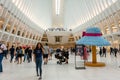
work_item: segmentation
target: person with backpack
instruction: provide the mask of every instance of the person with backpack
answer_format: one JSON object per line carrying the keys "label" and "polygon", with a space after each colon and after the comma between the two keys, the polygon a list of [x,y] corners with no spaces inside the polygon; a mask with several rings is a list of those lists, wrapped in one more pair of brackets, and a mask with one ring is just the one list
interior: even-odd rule
{"label": "person with backpack", "polygon": [[22,63],[22,59],[23,53],[21,46],[19,46],[17,51],[18,57],[18,63],[16,64],[21,64]]}

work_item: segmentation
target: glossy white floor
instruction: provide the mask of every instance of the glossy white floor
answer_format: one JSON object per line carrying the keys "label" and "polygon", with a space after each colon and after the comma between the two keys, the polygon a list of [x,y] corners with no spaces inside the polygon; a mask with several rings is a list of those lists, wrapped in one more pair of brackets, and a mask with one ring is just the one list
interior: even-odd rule
{"label": "glossy white floor", "polygon": [[[76,70],[74,66],[74,55],[70,55],[70,57],[69,64],[64,64],[60,65],[56,64],[56,59],[54,59],[50,61],[49,61],[48,65],[43,65],[43,77],[42,75],[43,79],[41,80],[120,80],[120,67],[119,69],[120,61],[120,57],[119,53],[117,58],[116,58],[113,56],[107,55],[107,58],[102,57],[101,59],[99,56],[100,55],[97,55],[98,59],[98,61],[101,61],[106,63],[106,67],[96,67],[98,68],[92,67],[86,67],[86,69],[84,70]],[[4,59],[3,64],[4,68],[4,72],[2,73],[0,73],[0,80],[38,80],[38,77],[36,77],[35,66],[34,62],[30,63],[22,63],[21,65],[19,64],[13,63],[9,63],[9,61]],[[91,57],[88,59],[91,60]]]}

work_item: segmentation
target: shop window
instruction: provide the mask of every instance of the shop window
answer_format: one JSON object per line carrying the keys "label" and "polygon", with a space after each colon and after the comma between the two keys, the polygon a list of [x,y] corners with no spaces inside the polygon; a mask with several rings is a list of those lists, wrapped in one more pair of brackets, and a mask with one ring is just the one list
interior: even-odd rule
{"label": "shop window", "polygon": [[2,31],[3,27],[3,21],[1,19],[0,24],[0,28]]}
{"label": "shop window", "polygon": [[114,32],[117,32],[118,30],[118,28],[116,27],[112,27],[112,31]]}
{"label": "shop window", "polygon": [[30,36],[30,40],[32,37],[32,33]]}
{"label": "shop window", "polygon": [[62,38],[62,36],[55,36],[55,42],[61,42]]}
{"label": "shop window", "polygon": [[33,36],[33,41],[35,38],[35,36]]}
{"label": "shop window", "polygon": [[17,35],[20,35],[20,31],[19,32],[18,30]]}
{"label": "shop window", "polygon": [[12,34],[16,33],[15,32],[14,28],[12,31]]}
{"label": "shop window", "polygon": [[25,33],[23,31],[22,35],[24,38]]}
{"label": "shop window", "polygon": [[5,29],[6,32],[10,32],[10,25],[8,24]]}
{"label": "shop window", "polygon": [[29,32],[27,32],[26,37],[27,39],[29,35]]}

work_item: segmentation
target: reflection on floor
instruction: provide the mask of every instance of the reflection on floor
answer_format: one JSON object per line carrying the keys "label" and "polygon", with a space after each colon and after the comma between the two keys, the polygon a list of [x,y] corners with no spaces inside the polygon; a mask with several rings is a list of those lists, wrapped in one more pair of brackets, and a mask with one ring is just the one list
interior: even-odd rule
{"label": "reflection on floor", "polygon": [[[94,68],[96,67],[86,67],[86,69],[84,70],[75,70],[74,61],[74,55],[70,55],[70,57],[69,64],[61,64],[63,65],[56,64],[56,59],[54,59],[50,61],[49,61],[48,65],[43,65],[43,79],[41,80],[120,80],[120,67],[119,69],[120,61],[120,56],[119,53],[117,58],[116,58],[113,56],[107,55],[107,56],[105,59],[104,57],[100,58],[99,55],[97,55],[98,59],[98,61],[101,61],[106,63],[106,67]],[[3,63],[4,67],[4,72],[2,73],[0,73],[0,80],[38,80],[38,77],[36,77],[35,66],[34,62],[30,63],[24,62],[26,63],[19,64],[13,63],[9,63],[9,61],[4,59]],[[89,60],[91,60],[91,56],[90,54]]]}

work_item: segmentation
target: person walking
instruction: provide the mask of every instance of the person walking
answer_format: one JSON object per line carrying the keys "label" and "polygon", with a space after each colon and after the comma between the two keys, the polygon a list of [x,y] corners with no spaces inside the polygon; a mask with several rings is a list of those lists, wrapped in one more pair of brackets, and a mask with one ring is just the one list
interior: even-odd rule
{"label": "person walking", "polygon": [[48,62],[48,57],[49,53],[50,53],[48,44],[46,43],[44,47],[44,55],[43,56],[44,60],[44,64],[47,64]]}
{"label": "person walking", "polygon": [[11,64],[14,57],[14,55],[15,49],[13,45],[12,46],[10,49],[10,53],[11,59],[10,57],[10,62]]}
{"label": "person walking", "polygon": [[19,46],[17,51],[18,57],[18,63],[16,64],[21,64],[22,62],[23,51],[21,46]]}
{"label": "person walking", "polygon": [[32,52],[32,47],[29,47],[28,52],[28,63],[32,61],[32,54],[33,50]]}
{"label": "person walking", "polygon": [[52,55],[54,52],[53,53],[53,48],[50,48],[49,52],[50,50],[50,55],[49,60],[52,60]]}
{"label": "person walking", "polygon": [[110,55],[113,54],[113,49],[114,48],[110,47]]}
{"label": "person walking", "polygon": [[103,47],[103,57],[105,55],[106,58],[106,49],[107,48]]}
{"label": "person walking", "polygon": [[65,59],[66,63],[67,64],[68,64],[69,54],[69,52],[67,48],[65,51],[65,57],[66,61]]}
{"label": "person walking", "polygon": [[34,55],[34,60],[36,64],[36,70],[37,76],[40,76],[39,79],[42,79],[42,55],[44,54],[44,50],[42,44],[38,42],[35,49],[34,50],[33,55],[34,53],[33,57]]}
{"label": "person walking", "polygon": [[117,57],[117,54],[118,50],[115,46],[114,51],[115,57]]}
{"label": "person walking", "polygon": [[13,62],[17,62],[18,60],[18,55],[17,50],[18,52],[18,45],[15,50],[15,61]]}
{"label": "person walking", "polygon": [[2,62],[3,58],[3,49],[2,45],[1,47],[2,43],[0,43],[0,73],[3,72]]}
{"label": "person walking", "polygon": [[102,48],[101,46],[100,48],[100,52],[99,50],[100,58],[102,55],[102,51],[103,53]]}
{"label": "person walking", "polygon": [[1,46],[3,49],[3,54],[6,59],[7,59],[7,48],[4,41],[3,41]]}
{"label": "person walking", "polygon": [[85,60],[85,62],[88,61],[88,55],[87,48],[84,44],[83,47],[83,51],[84,49],[83,56],[83,60]]}
{"label": "person walking", "polygon": [[28,51],[29,47],[27,46],[25,50],[24,57],[23,63],[24,61],[25,63],[26,58],[28,61]]}

